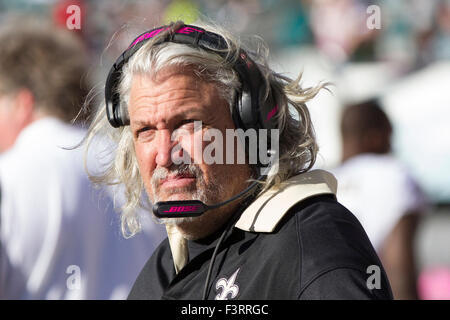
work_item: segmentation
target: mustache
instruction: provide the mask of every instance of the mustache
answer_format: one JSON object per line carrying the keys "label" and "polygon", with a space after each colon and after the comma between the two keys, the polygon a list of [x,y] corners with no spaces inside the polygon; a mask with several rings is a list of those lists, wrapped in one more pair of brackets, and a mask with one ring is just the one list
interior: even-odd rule
{"label": "mustache", "polygon": [[154,171],[151,179],[151,183],[154,188],[157,188],[159,185],[161,180],[166,179],[170,175],[181,176],[185,175],[189,175],[193,176],[197,178],[202,178],[202,172],[197,164],[185,164],[172,164],[167,168],[163,167],[157,168]]}

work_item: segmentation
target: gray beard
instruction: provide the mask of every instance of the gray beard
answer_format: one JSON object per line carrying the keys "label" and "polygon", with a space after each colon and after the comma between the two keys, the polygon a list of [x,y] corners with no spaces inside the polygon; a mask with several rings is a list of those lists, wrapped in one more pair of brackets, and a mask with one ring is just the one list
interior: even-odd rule
{"label": "gray beard", "polygon": [[[180,188],[171,188],[169,192],[165,192],[165,196],[168,198],[172,195],[183,192],[189,194],[186,200],[199,200],[206,204],[213,204],[221,202],[220,197],[223,193],[223,187],[218,179],[214,178],[207,185],[202,172],[196,164],[183,164],[177,165],[173,164],[168,168],[156,168],[151,179],[153,200],[155,203],[159,201],[171,201],[166,199],[162,199],[158,193],[159,187],[159,181],[166,178],[170,174],[183,174],[187,173],[196,177],[196,181],[195,186],[192,186]],[[158,218],[154,216],[154,217],[158,223],[165,224],[178,225],[182,223],[191,222],[201,220],[202,216],[194,217],[170,218]]]}

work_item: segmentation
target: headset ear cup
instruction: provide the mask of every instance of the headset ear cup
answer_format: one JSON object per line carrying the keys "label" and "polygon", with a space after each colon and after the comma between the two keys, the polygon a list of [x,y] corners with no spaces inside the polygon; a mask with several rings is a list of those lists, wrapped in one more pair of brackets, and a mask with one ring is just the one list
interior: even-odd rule
{"label": "headset ear cup", "polygon": [[[244,110],[249,110],[249,104],[248,106],[249,101],[248,94],[244,95],[240,91],[236,93],[235,101],[233,106],[232,119],[235,125],[236,129],[244,130],[244,131],[250,128],[244,124],[242,118],[244,116],[242,112]],[[246,163],[249,163],[249,140],[244,138],[243,140],[240,135],[237,136],[240,142],[244,148],[245,153]],[[247,96],[246,98],[242,99],[243,96]]]}
{"label": "headset ear cup", "polygon": [[109,123],[115,128],[122,126],[122,121],[120,113],[121,112],[120,107],[120,97],[116,90],[118,89],[116,87],[120,77],[120,72],[113,66],[110,71],[107,78],[105,86],[105,94],[106,112]]}
{"label": "headset ear cup", "polygon": [[130,124],[129,114],[128,113],[128,109],[120,103],[120,100],[117,104],[118,108],[117,106],[118,120],[120,121],[121,125],[122,126],[126,126]]}
{"label": "headset ear cup", "polygon": [[235,97],[234,102],[232,108],[232,119],[236,129],[240,128],[244,129],[243,124],[241,118],[240,112],[241,108],[241,94],[238,92],[237,91]]}
{"label": "headset ear cup", "polygon": [[254,125],[258,122],[254,120],[254,115],[253,117],[254,111],[252,105],[252,100],[251,93],[247,91],[243,91],[240,96],[239,113],[240,118],[244,127],[243,129],[248,129],[253,128],[257,129]]}

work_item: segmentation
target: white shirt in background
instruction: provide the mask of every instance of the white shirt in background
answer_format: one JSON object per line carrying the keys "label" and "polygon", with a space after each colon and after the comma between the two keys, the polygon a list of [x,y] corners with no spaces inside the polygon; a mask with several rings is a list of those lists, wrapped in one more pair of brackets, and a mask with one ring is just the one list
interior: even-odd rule
{"label": "white shirt in background", "polygon": [[150,213],[145,214],[143,225],[145,231],[126,241],[120,233],[120,221],[118,213],[114,212],[111,197],[111,190],[94,189],[85,172],[83,162],[84,151],[80,148],[65,151],[63,147],[72,147],[80,142],[85,135],[85,131],[52,118],[44,118],[33,123],[22,131],[13,148],[0,156],[0,174],[1,196],[0,219],[0,299],[125,299],[138,274],[153,251],[165,236],[165,229],[151,221]]}
{"label": "white shirt in background", "polygon": [[421,211],[425,209],[426,205],[425,197],[414,180],[403,165],[391,155],[363,154],[349,159],[336,169],[331,170],[338,180],[337,200],[346,207],[359,219],[375,249],[380,250],[384,240],[403,216],[412,211]]}

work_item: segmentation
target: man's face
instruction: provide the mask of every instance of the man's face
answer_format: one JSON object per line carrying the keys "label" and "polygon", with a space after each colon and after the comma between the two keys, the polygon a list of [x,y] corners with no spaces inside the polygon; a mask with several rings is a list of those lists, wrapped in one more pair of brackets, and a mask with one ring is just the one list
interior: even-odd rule
{"label": "man's face", "polygon": [[[226,101],[220,97],[215,84],[201,80],[188,68],[166,68],[159,72],[155,79],[144,75],[135,75],[132,82],[129,105],[130,124],[133,135],[135,149],[141,175],[147,192],[152,202],[176,200],[200,200],[208,204],[212,204],[223,201],[238,193],[246,186],[245,182],[249,177],[249,165],[225,164],[207,164],[202,161],[203,150],[209,142],[203,142],[202,135],[209,129],[213,128],[219,130],[225,138],[225,129],[233,129],[234,125]],[[174,164],[173,159],[191,159],[191,164]],[[202,121],[202,128],[196,128],[193,121]]]}

